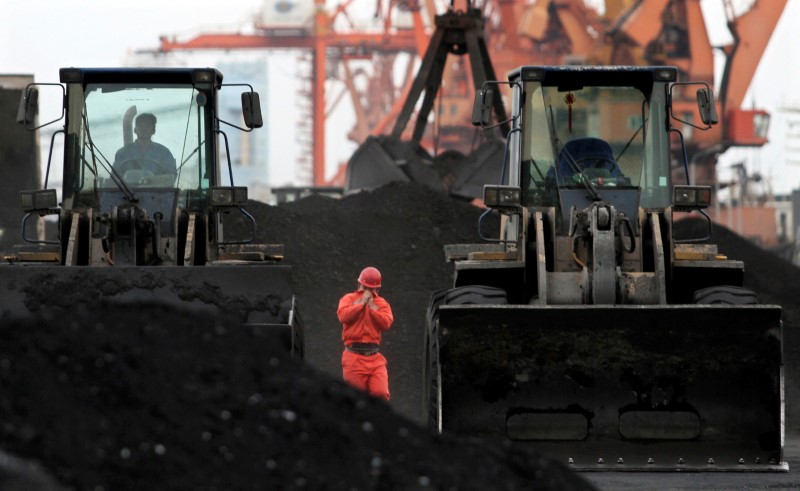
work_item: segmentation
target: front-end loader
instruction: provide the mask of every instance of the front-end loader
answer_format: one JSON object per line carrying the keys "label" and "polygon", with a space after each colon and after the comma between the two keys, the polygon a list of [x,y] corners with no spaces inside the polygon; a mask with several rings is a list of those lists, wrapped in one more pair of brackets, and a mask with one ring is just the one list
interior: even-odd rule
{"label": "front-end loader", "polygon": [[[100,303],[163,304],[221,315],[236,324],[264,327],[260,331],[275,335],[294,356],[303,357],[303,329],[291,287],[291,267],[282,264],[283,244],[254,244],[256,221],[245,209],[248,200],[247,187],[234,186],[227,138],[220,124],[247,131],[263,126],[258,94],[247,84],[222,84],[222,73],[212,68],[61,68],[59,84],[30,84],[22,94],[17,120],[31,130],[63,120],[63,127],[53,134],[43,190],[21,191],[23,244],[6,253],[0,272],[0,319],[40,315],[57,320],[60,311],[91,310]],[[243,87],[241,115],[232,124],[221,119],[218,106],[218,91],[231,86]],[[64,99],[60,118],[38,125],[39,89],[54,90]],[[59,202],[57,190],[48,188],[54,143],[63,136],[63,184]],[[134,119],[146,114],[155,126],[149,130],[133,126]],[[219,162],[223,151],[227,157],[227,174]]]}
{"label": "front-end loader", "polygon": [[[692,84],[679,82],[676,67],[524,66],[510,73],[507,84],[513,92],[504,178],[500,185],[484,186],[485,206],[501,215],[501,234],[478,243],[445,246],[446,258],[454,262],[454,286],[431,297],[425,345],[424,416],[435,431],[509,439],[530,446],[579,470],[692,471],[787,471],[784,455],[784,396],[781,307],[758,304],[755,293],[743,287],[744,263],[722,255],[707,237],[675,237],[673,221],[689,214],[703,214],[711,231],[711,221],[703,211],[711,199],[711,187],[690,185],[682,129],[705,129],[716,122],[712,91],[704,84],[697,84],[697,114],[673,114],[671,102],[674,92],[692,90]],[[501,86],[499,82],[478,90],[473,118],[475,124],[490,126],[491,92]],[[673,182],[673,162],[685,164],[686,184]]]}

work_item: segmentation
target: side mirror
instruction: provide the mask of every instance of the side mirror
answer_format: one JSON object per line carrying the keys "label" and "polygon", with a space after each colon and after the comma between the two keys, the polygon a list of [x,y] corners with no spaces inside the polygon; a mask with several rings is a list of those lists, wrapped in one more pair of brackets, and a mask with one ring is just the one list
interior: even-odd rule
{"label": "side mirror", "polygon": [[245,125],[250,129],[263,127],[263,120],[260,105],[260,101],[258,93],[250,91],[248,92],[243,92],[241,97],[242,103],[242,109]]}
{"label": "side mirror", "polygon": [[708,88],[702,88],[697,90],[697,103],[701,119],[705,125],[713,125],[718,123],[718,117],[715,106],[714,96],[712,90]]}
{"label": "side mirror", "polygon": [[492,115],[493,91],[490,89],[480,89],[476,91],[474,102],[472,118],[472,124],[475,126],[486,126],[490,124]]}
{"label": "side mirror", "polygon": [[30,87],[21,95],[17,116],[17,123],[25,125],[31,125],[34,123],[38,110],[38,89],[34,87]]}

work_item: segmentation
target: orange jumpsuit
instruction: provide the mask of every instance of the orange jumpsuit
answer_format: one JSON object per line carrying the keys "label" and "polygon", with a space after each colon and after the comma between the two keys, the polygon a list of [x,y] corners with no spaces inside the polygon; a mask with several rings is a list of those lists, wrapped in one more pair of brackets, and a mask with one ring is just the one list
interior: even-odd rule
{"label": "orange jumpsuit", "polygon": [[[366,292],[361,290],[343,296],[340,300],[337,312],[337,316],[343,327],[342,340],[346,348],[343,352],[342,357],[343,376],[345,381],[356,388],[366,391],[372,396],[389,400],[388,375],[386,358],[376,349],[380,346],[382,332],[390,328],[394,320],[391,308],[387,301],[373,292],[373,302],[378,310],[370,307],[369,302],[354,305]],[[347,348],[363,350],[365,345],[368,352],[373,346],[375,353],[363,354],[351,351]]]}

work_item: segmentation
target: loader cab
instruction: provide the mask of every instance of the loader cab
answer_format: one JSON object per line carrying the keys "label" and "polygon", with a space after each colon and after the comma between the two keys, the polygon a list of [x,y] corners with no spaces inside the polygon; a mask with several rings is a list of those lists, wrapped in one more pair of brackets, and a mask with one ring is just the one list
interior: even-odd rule
{"label": "loader cab", "polygon": [[[501,185],[484,185],[484,204],[501,214],[498,238],[482,236],[483,243],[445,245],[445,257],[454,263],[453,288],[432,293],[426,318],[424,416],[434,431],[474,436],[507,438],[563,462],[576,471],[784,471],[784,389],[780,306],[758,304],[755,293],[743,287],[744,264],[719,253],[714,244],[674,237],[674,212],[701,211],[711,202],[711,187],[689,184],[688,162],[681,132],[671,119],[703,130],[716,122],[713,97],[705,82],[676,82],[677,68],[651,67],[525,66],[511,73],[513,127],[507,138],[507,164]],[[670,103],[672,93],[697,84],[698,113],[705,128],[675,116]],[[681,152],[688,185],[671,186],[671,152]],[[477,93],[473,122],[489,128],[486,94]]]}
{"label": "loader cab", "polygon": [[[513,292],[515,300],[544,302],[542,293],[553,294],[553,302],[576,303],[588,300],[598,304],[666,302],[667,288],[657,287],[656,276],[671,274],[671,214],[673,208],[672,152],[683,148],[679,130],[672,127],[671,95],[678,83],[676,67],[566,66],[523,66],[510,73],[508,84],[512,90],[512,127],[507,140],[508,150],[503,185],[519,188],[519,202],[504,212],[506,221],[496,245],[517,261],[516,275],[501,285],[496,274],[489,275],[474,264],[459,264],[457,285],[475,282],[502,287]],[[621,274],[645,273],[652,287],[645,297],[633,299],[615,285],[616,266]],[[702,88],[698,93],[698,106],[703,124],[713,124],[713,96]],[[486,94],[477,94],[473,123],[487,127]],[[525,280],[546,272],[553,273],[553,279],[543,277],[541,284]],[[541,240],[534,246],[535,227],[541,227]],[[608,261],[597,259],[603,250],[608,252]],[[581,284],[586,277],[603,284]],[[604,262],[615,267],[597,272]],[[663,237],[670,238],[662,252]],[[645,290],[631,287],[636,294]]]}
{"label": "loader cab", "polygon": [[[520,129],[521,166],[519,180],[522,190],[522,204],[527,206],[558,207],[565,202],[574,202],[569,197],[576,189],[579,196],[592,195],[589,199],[600,200],[608,193],[619,194],[629,189],[645,208],[667,208],[670,203],[669,181],[670,177],[669,141],[667,123],[667,85],[677,77],[675,68],[634,68],[624,71],[601,67],[582,71],[569,67],[524,67],[511,74],[510,79],[520,93],[521,113],[517,123]],[[633,210],[639,203],[631,203]]]}
{"label": "loader cab", "polygon": [[[139,233],[131,257],[131,264],[159,264],[165,259],[172,264],[201,263],[217,259],[219,245],[235,243],[223,234],[223,215],[237,208],[252,222],[252,236],[236,243],[252,241],[255,233],[255,220],[240,208],[247,202],[247,188],[234,186],[227,140],[219,125],[225,124],[247,132],[262,125],[258,96],[248,84],[230,84],[250,87],[242,93],[243,127],[219,119],[216,94],[223,87],[222,74],[214,68],[65,68],[60,70],[60,82],[64,92],[63,130],[64,146],[63,180],[60,211],[49,202],[47,209],[29,207],[26,212],[42,215],[60,213],[59,238],[63,256],[67,255],[68,242],[80,235],[83,247],[76,257],[79,264],[95,262],[93,257],[108,254],[113,239],[119,246],[134,234],[123,230],[146,229],[146,234]],[[36,115],[36,87],[29,87],[21,103],[19,120],[31,129]],[[185,248],[186,237],[201,240],[196,246]],[[227,171],[220,165],[220,155],[226,155]],[[72,222],[79,219],[83,223],[71,231]],[[198,233],[189,233],[194,226]]]}
{"label": "loader cab", "polygon": [[[61,69],[61,82],[66,84],[65,162],[63,192],[63,206],[67,209],[90,207],[103,211],[104,194],[115,196],[122,195],[132,201],[131,196],[153,194],[175,195],[176,205],[189,209],[196,208],[211,187],[220,184],[220,170],[216,164],[218,152],[215,131],[216,93],[223,76],[216,70],[161,69],[157,70],[95,70]],[[139,133],[141,126],[146,128],[151,115],[154,132],[149,135]]]}

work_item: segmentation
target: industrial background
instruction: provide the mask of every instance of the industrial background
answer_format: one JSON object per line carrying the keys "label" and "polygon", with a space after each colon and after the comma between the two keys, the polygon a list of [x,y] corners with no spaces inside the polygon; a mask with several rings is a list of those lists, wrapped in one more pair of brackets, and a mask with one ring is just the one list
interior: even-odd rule
{"label": "industrial background", "polygon": [[[31,478],[25,463],[7,472],[7,481],[32,478],[41,489],[135,489],[143,487],[182,489],[344,488],[350,483],[364,489],[489,488],[501,481],[511,490],[540,482],[534,489],[755,488],[800,486],[798,386],[800,376],[796,279],[800,257],[800,179],[778,170],[800,166],[800,97],[792,93],[775,95],[768,81],[753,82],[774,37],[787,31],[787,15],[798,19],[798,0],[486,0],[481,2],[347,1],[335,4],[322,1],[268,0],[239,15],[246,21],[229,29],[198,24],[193,32],[165,32],[103,64],[136,67],[210,65],[219,69],[228,81],[248,81],[260,94],[267,127],[257,132],[229,135],[235,183],[248,186],[260,240],[284,243],[307,329],[306,367],[265,348],[240,354],[241,340],[203,323],[166,312],[149,319],[153,333],[131,332],[127,340],[106,340],[103,334],[132,313],[98,310],[105,320],[99,324],[78,312],[69,321],[70,331],[32,331],[27,323],[4,326],[1,368],[7,386],[45,387],[2,399],[3,449],[41,465]],[[708,184],[715,190],[709,211],[720,251],[747,264],[746,284],[765,302],[784,306],[788,443],[791,472],[787,475],[688,478],[576,476],[543,458],[535,469],[521,470],[515,449],[492,445],[488,467],[480,443],[433,439],[420,430],[422,333],[429,292],[447,287],[452,275],[441,254],[443,244],[476,241],[477,199],[452,186],[447,170],[495,151],[497,139],[469,125],[478,71],[490,65],[500,80],[512,69],[525,64],[675,65],[681,80],[706,80],[714,87],[721,123],[709,132],[686,132],[693,184]],[[380,265],[399,322],[385,338],[393,385],[391,408],[351,392],[334,380],[340,375],[335,300],[353,287],[359,268],[365,263]],[[57,82],[58,65],[46,79],[15,66],[0,64],[0,164],[3,169],[0,247],[6,253],[20,238],[19,190],[41,188],[52,138],[54,145],[49,187],[60,188],[60,141],[48,127],[31,134],[15,123],[20,95],[29,82]],[[423,146],[443,178],[433,185],[410,176],[359,194],[360,184],[348,181],[348,165],[359,166],[358,155],[379,155],[388,136]],[[93,364],[161,330],[184,329],[184,322],[200,338],[217,336],[216,351],[182,337],[187,356],[169,361],[174,346],[161,346],[94,382],[83,377]],[[487,51],[452,53],[438,34],[447,28],[462,33],[478,28]],[[358,450],[344,459],[354,470],[350,482],[328,460],[341,444]],[[151,386],[147,380],[177,367],[184,382]],[[250,412],[229,414],[240,393],[257,396]],[[57,342],[63,351],[83,354],[55,366],[47,362]],[[234,96],[220,98],[221,114],[234,114],[240,101]],[[436,24],[436,18],[464,19],[471,11],[478,24]],[[207,404],[206,417],[184,422],[197,404]],[[78,396],[52,382],[60,379],[77,381]],[[276,137],[276,126],[292,126],[292,142]],[[258,399],[268,393],[287,394],[284,405]],[[214,356],[228,361],[203,367],[191,360]],[[252,446],[242,434],[262,434],[265,439]],[[100,404],[90,396],[98,390],[112,394]],[[411,458],[421,452],[433,459],[424,465]],[[243,385],[235,390],[219,388],[236,380]],[[270,375],[264,361],[282,366]],[[421,94],[436,98],[427,109]],[[43,89],[42,108],[52,96]],[[799,56],[789,50],[787,65]],[[275,147],[293,148],[276,154]]]}

